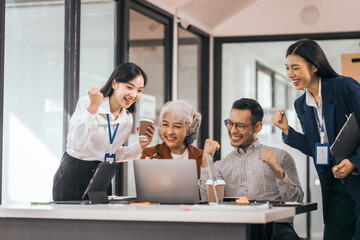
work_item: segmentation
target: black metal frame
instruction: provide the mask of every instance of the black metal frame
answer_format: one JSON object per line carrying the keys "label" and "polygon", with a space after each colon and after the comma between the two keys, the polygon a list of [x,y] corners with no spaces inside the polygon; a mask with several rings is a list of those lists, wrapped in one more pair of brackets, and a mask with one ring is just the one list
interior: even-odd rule
{"label": "black metal frame", "polygon": [[80,0],[65,0],[65,37],[64,46],[65,44],[64,53],[64,102],[63,125],[63,150],[66,151],[66,144],[69,120],[72,114],[74,113],[79,96],[79,78],[80,56],[80,24],[81,2]]}
{"label": "black metal frame", "polygon": [[[311,202],[311,198],[310,183],[310,158],[308,155],[306,158],[306,197],[307,195],[306,200],[309,204]],[[306,226],[307,238],[309,238],[310,240],[311,232],[311,216],[310,212],[307,212],[306,215]]]}
{"label": "black metal frame", "polygon": [[4,105],[3,107],[4,101],[4,57],[5,29],[5,0],[1,0],[0,3],[0,205],[2,202],[2,170],[3,142],[3,119],[4,115],[3,113]]}
{"label": "black metal frame", "polygon": [[[299,39],[306,38],[316,40],[320,40],[355,39],[360,38],[360,32],[341,32],[337,33],[330,33],[308,34],[279,35],[250,36],[240,37],[224,37],[214,38],[214,99],[217,99],[214,102],[214,133],[214,140],[218,141],[221,145],[221,129],[222,125],[221,116],[221,107],[222,91],[221,87],[222,79],[222,45],[225,43],[257,42],[289,41],[295,41]],[[307,156],[306,171],[306,182],[307,202],[311,201],[310,180],[310,160]],[[309,239],[311,232],[311,214],[312,213],[308,212],[306,217],[307,221],[306,225],[307,227],[307,236]],[[220,159],[221,157],[220,150],[215,154],[214,159]]]}
{"label": "black metal frame", "polygon": [[129,7],[130,1],[128,0],[118,0],[116,4],[116,23],[115,48],[115,66],[128,61],[128,52],[129,26],[129,15],[130,17],[129,11]]}
{"label": "black metal frame", "polygon": [[[213,125],[214,127],[213,132],[214,140],[218,141],[218,142],[221,146],[221,135],[222,121],[221,116],[222,108],[221,104],[222,90],[222,47],[223,41],[222,39],[214,38],[214,51],[213,56],[214,54],[213,63],[214,69],[213,92]],[[214,155],[214,159],[220,159],[221,155],[220,151],[217,151]]]}
{"label": "black metal frame", "polygon": [[[130,10],[134,10],[142,14],[163,24],[164,24],[164,56],[165,60],[164,71],[165,84],[164,91],[164,100],[167,101],[171,100],[172,96],[172,44],[173,20],[173,16],[148,2],[143,0],[117,0],[116,11],[117,11],[116,18],[116,30],[115,65],[116,65],[129,61],[129,51],[130,43],[129,39],[130,21]],[[115,175],[115,195],[126,195],[128,190],[127,187],[127,174],[128,164],[120,164]]]}
{"label": "black metal frame", "polygon": [[[115,58],[114,62],[116,66],[122,63],[128,62],[129,56],[129,33],[130,11],[130,0],[117,0],[116,7],[116,18],[115,51]],[[123,176],[127,176],[128,168],[127,164],[123,163],[118,165],[118,167],[116,171],[114,185],[115,195],[126,195],[127,191],[127,181],[124,180],[127,179]]]}

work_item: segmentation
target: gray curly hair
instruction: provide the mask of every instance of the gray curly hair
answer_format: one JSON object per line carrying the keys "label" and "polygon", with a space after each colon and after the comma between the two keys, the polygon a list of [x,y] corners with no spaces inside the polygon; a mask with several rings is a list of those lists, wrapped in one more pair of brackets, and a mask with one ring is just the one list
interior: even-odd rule
{"label": "gray curly hair", "polygon": [[201,121],[202,117],[200,113],[196,111],[192,105],[184,101],[180,100],[173,100],[175,101],[170,101],[165,104],[162,108],[160,114],[160,122],[162,122],[163,118],[166,113],[171,113],[172,117],[176,118],[178,121],[182,121],[187,127],[187,134],[184,140],[185,145],[187,146],[194,142],[194,141],[197,137],[201,123]]}

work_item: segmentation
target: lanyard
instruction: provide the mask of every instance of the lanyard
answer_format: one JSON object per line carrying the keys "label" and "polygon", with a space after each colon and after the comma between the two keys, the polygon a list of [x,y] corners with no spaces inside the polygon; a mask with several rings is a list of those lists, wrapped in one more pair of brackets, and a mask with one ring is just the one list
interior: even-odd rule
{"label": "lanyard", "polygon": [[318,121],[320,129],[321,129],[320,136],[321,144],[324,144],[324,139],[325,135],[324,130],[324,120],[323,113],[323,109],[321,106],[321,117],[322,115],[321,121],[318,114],[318,110],[316,108],[315,114],[316,112],[316,117]]}
{"label": "lanyard", "polygon": [[108,128],[109,132],[109,136],[110,144],[112,144],[116,135],[118,129],[119,123],[116,125],[113,136],[111,134],[111,129],[110,125],[109,114],[107,114]]}

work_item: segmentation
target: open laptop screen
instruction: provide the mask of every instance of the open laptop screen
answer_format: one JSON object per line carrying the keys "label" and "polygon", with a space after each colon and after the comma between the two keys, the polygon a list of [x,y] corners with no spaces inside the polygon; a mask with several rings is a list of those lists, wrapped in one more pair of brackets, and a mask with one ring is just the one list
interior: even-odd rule
{"label": "open laptop screen", "polygon": [[199,203],[200,201],[197,175],[196,164],[195,160],[182,159],[178,160],[168,159],[162,159],[160,160],[134,160],[134,171],[137,199],[140,202],[145,201],[159,203]]}

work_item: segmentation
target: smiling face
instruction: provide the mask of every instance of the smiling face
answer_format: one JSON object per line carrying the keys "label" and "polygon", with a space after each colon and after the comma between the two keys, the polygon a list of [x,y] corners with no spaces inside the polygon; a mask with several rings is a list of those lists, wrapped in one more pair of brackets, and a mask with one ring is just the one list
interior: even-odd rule
{"label": "smiling face", "polygon": [[160,135],[163,140],[169,148],[172,153],[177,154],[181,154],[186,150],[186,146],[184,141],[186,136],[187,136],[187,126],[183,122],[178,120],[173,117],[171,113],[170,114],[169,112],[164,114],[163,119],[161,123],[160,130]]}
{"label": "smiling face", "polygon": [[[233,123],[234,123],[232,127],[227,129],[231,144],[233,147],[242,148],[243,148],[245,152],[251,144],[256,141],[257,137],[257,133],[261,130],[262,126],[262,125],[261,121],[255,124],[250,124],[252,123],[250,119],[251,115],[251,111],[249,110],[232,109],[229,116],[228,120],[229,120]],[[246,127],[241,131],[237,130],[235,122],[236,123],[243,125],[249,125]]]}
{"label": "smiling face", "polygon": [[318,78],[316,74],[317,70],[318,70],[315,66],[310,64],[307,62],[301,57],[297,55],[291,54],[286,57],[286,64],[285,62],[286,72],[289,79],[290,79],[297,90],[301,90],[305,88],[311,88],[312,86],[313,85],[317,83]]}
{"label": "smiling face", "polygon": [[123,108],[127,109],[128,108],[140,98],[144,89],[144,79],[142,75],[138,75],[133,79],[127,82],[116,82],[116,80],[113,80],[112,87],[114,91],[110,98],[110,101],[112,105],[111,107],[118,108],[120,107],[120,111]]}

